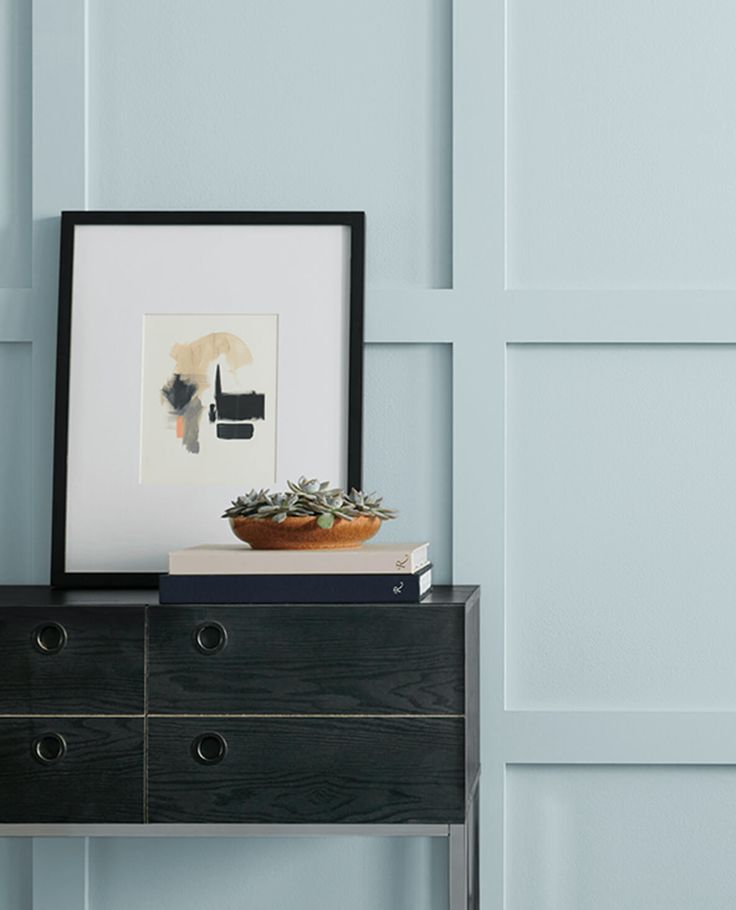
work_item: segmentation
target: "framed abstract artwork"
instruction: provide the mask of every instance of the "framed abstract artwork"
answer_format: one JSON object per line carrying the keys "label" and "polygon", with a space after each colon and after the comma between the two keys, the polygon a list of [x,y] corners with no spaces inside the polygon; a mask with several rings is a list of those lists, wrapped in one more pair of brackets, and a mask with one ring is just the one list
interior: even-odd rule
{"label": "framed abstract artwork", "polygon": [[200,543],[231,542],[231,531],[220,515],[234,497],[252,488],[280,488],[304,473],[343,486],[361,486],[364,218],[361,212],[62,212],[53,509],[52,584],[59,587],[155,586],[171,550]]}

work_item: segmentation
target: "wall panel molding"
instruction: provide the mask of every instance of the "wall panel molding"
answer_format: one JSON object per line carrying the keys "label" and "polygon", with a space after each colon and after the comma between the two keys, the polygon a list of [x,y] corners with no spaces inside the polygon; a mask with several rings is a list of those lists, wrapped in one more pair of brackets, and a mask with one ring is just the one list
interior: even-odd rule
{"label": "wall panel molding", "polygon": [[690,712],[612,711],[608,712],[574,711],[518,711],[506,710],[498,727],[498,736],[505,738],[504,762],[511,764],[640,764],[675,765],[696,764],[705,765],[736,764],[736,727],[733,723],[733,713],[728,711]]}
{"label": "wall panel molding", "polygon": [[5,404],[3,418],[3,429],[0,433],[0,557],[0,582],[22,584],[32,581],[32,559],[33,545],[31,509],[32,487],[31,453],[32,449],[32,347],[30,343],[0,341],[0,387],[5,391]]}
{"label": "wall panel molding", "polygon": [[31,283],[31,60],[31,3],[26,0],[5,0],[0,6],[0,130],[3,140],[0,144],[0,288],[28,288]]}
{"label": "wall panel molding", "polygon": [[31,839],[7,838],[0,838],[0,906],[9,910],[32,910],[32,843]]}
{"label": "wall panel molding", "polygon": [[87,838],[34,838],[32,851],[33,861],[32,910],[92,910],[89,903],[89,842]]}
{"label": "wall panel molding", "polygon": [[33,0],[33,306],[34,314],[33,355],[33,455],[33,580],[47,584],[50,568],[52,444],[55,383],[56,323],[58,292],[59,212],[66,209],[83,209],[85,205],[86,146],[85,139],[86,48],[85,44],[86,0]]}

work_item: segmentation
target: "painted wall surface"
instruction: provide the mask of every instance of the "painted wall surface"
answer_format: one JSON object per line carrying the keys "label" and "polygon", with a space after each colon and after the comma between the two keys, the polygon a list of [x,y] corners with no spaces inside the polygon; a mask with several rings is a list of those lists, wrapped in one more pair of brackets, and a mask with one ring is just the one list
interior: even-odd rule
{"label": "painted wall surface", "polygon": [[508,775],[509,820],[508,845],[509,883],[508,906],[528,910],[557,910],[588,907],[604,910],[685,910],[702,905],[725,910],[732,906],[736,886],[736,843],[733,836],[733,820],[736,807],[736,777],[731,767],[602,766],[536,766],[515,766]]}
{"label": "painted wall surface", "polygon": [[0,148],[0,288],[24,288],[31,284],[31,110],[29,102],[31,91],[31,55],[30,50],[31,4],[22,0],[5,0],[0,6],[0,134],[3,138]]}
{"label": "painted wall surface", "polygon": [[[431,538],[438,580],[482,584],[481,890],[484,910],[587,910],[591,906],[732,908],[736,903],[732,820],[736,693],[732,666],[736,423],[736,275],[733,255],[736,208],[734,5],[727,0],[699,4],[675,0],[287,0],[0,0],[0,382],[5,393],[0,449],[0,580],[46,582],[48,573],[58,212],[66,208],[364,209],[368,218],[364,478],[403,511],[385,536]],[[31,844],[0,841],[0,897],[14,910],[104,910],[201,906],[209,887],[219,907],[318,908],[440,908],[446,906],[445,845],[426,841],[99,841],[37,839]]]}
{"label": "painted wall surface", "polygon": [[190,0],[128,0],[124,3],[90,1],[89,6],[89,141],[88,208],[145,208],[354,209],[367,211],[370,234],[366,266],[369,286],[448,287],[451,280],[451,0],[350,0],[278,0],[270,3]]}
{"label": "painted wall surface", "polygon": [[349,907],[353,910],[384,910],[391,907],[406,910],[439,910],[447,905],[446,845],[441,840],[412,838],[380,839],[360,838],[328,839],[287,838],[274,840],[263,839],[195,841],[166,840],[155,844],[146,839],[96,839],[90,843],[90,909],[95,910],[160,910],[193,910],[213,904],[220,910],[247,910],[267,907],[271,910],[291,910],[295,907]]}
{"label": "painted wall surface", "polygon": [[[50,432],[34,439],[31,412],[50,408],[51,397],[34,393],[34,350],[53,349],[56,223],[53,214],[62,208],[357,209],[368,212],[367,288],[447,288],[452,276],[450,0],[351,3],[287,0],[265,4],[226,0],[133,0],[125,3],[35,4],[33,32],[30,0],[2,0],[0,18],[0,118],[0,386],[11,390],[0,440],[0,583],[47,581],[48,541],[42,507],[35,515],[27,506],[49,490]],[[303,908],[443,908],[447,894],[446,845],[437,840],[352,838],[303,840],[131,841],[56,842],[0,840],[0,910],[77,910],[81,872],[90,910],[130,907],[186,910],[215,902],[218,907],[293,907],[296,893]],[[450,344],[409,344],[388,334],[388,343],[369,344],[366,351],[364,481],[400,510],[400,519],[384,529],[386,540],[431,539],[437,580],[452,579],[452,352]],[[31,276],[31,187],[35,158],[52,170],[64,153],[58,142],[31,150],[31,68],[44,69],[43,55],[69,38],[69,54],[80,48],[73,37],[77,25],[87,37],[78,61],[86,86],[81,184],[61,190],[45,215],[52,226],[48,252],[35,245],[35,276]],[[49,79],[47,123],[69,130],[62,103]],[[48,273],[48,291],[29,299],[8,289],[38,284],[42,272]],[[43,110],[42,88],[36,83],[37,120]],[[36,231],[44,227],[36,199]],[[59,870],[72,868],[60,886]]]}
{"label": "painted wall surface", "polygon": [[12,838],[0,838],[0,907],[9,910],[32,910],[32,842],[26,839]]}

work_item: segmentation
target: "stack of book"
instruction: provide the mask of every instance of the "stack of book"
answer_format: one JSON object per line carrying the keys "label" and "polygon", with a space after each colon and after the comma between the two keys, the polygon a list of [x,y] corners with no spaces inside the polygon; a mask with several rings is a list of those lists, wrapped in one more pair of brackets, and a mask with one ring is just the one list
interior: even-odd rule
{"label": "stack of book", "polygon": [[432,587],[432,572],[427,543],[413,544],[366,544],[356,549],[330,550],[254,550],[242,545],[202,545],[171,552],[169,558],[169,573],[160,577],[159,598],[161,603],[373,603],[418,602]]}

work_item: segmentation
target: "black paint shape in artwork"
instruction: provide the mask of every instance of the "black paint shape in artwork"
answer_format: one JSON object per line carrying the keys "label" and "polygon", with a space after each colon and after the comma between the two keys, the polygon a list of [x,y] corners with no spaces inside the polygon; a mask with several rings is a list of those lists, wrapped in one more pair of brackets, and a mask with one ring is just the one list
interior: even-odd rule
{"label": "black paint shape in artwork", "polygon": [[181,374],[175,373],[172,379],[162,388],[161,392],[172,408],[175,413],[179,414],[183,411],[193,398],[197,391],[197,385],[182,379]]}
{"label": "black paint shape in artwork", "polygon": [[218,363],[216,370],[215,383],[215,399],[217,415],[220,419],[242,421],[264,419],[265,415],[265,394],[253,392],[243,393],[222,393],[220,367]]}
{"label": "black paint shape in artwork", "polygon": [[221,423],[217,425],[217,439],[252,439],[254,432],[254,426],[250,423],[231,424],[227,423]]}
{"label": "black paint shape in artwork", "polygon": [[192,454],[198,454],[200,450],[199,437],[199,428],[200,414],[203,406],[197,395],[198,387],[196,383],[182,379],[181,374],[175,373],[166,385],[161,389],[161,393],[172,409],[172,413],[183,420],[183,426],[182,445]]}

